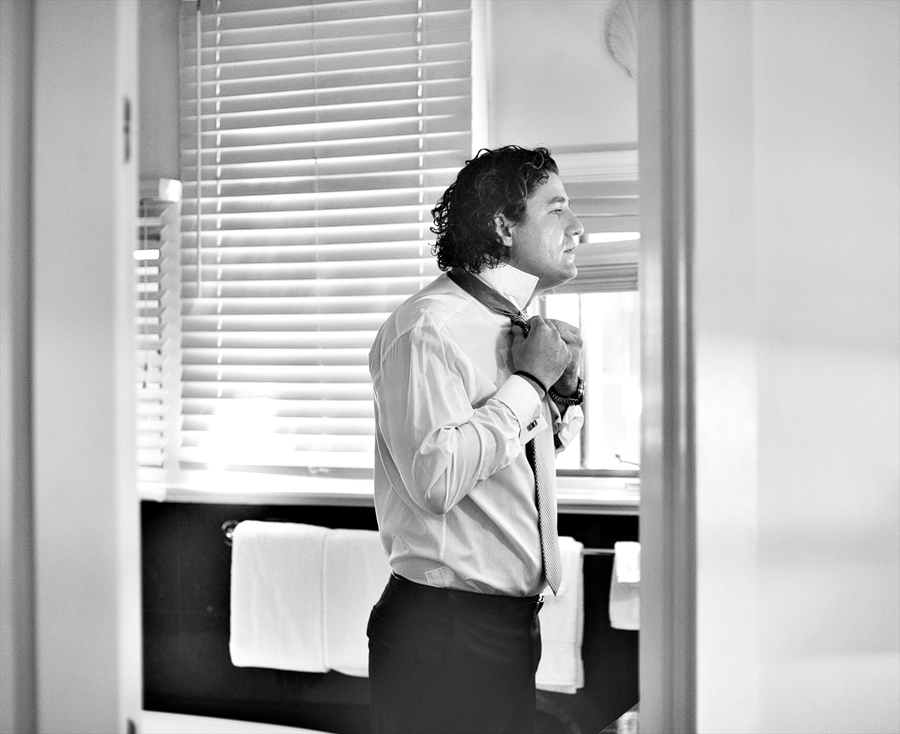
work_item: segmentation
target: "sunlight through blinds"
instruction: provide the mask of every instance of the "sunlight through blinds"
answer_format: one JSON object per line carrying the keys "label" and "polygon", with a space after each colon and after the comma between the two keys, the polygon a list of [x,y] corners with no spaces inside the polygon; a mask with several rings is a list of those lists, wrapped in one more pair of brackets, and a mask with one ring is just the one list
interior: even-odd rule
{"label": "sunlight through blinds", "polygon": [[[170,401],[172,368],[178,361],[175,347],[178,307],[180,220],[181,185],[179,181],[168,179],[141,181],[138,215],[138,236],[134,254],[136,305],[135,309],[137,358],[136,390],[137,418],[136,430],[138,481],[141,485],[161,486],[165,480],[165,454],[166,442],[170,435]],[[167,320],[166,315],[177,317]]]}
{"label": "sunlight through blinds", "polygon": [[[372,475],[374,419],[366,356],[378,327],[395,307],[439,273],[431,253],[431,208],[471,153],[471,41],[469,0],[319,0],[292,2],[265,0],[205,0],[198,15],[195,1],[182,3],[181,47],[183,220],[181,298],[181,466],[186,469],[247,469],[263,472],[351,477]],[[196,18],[201,22],[200,126],[197,122]]]}

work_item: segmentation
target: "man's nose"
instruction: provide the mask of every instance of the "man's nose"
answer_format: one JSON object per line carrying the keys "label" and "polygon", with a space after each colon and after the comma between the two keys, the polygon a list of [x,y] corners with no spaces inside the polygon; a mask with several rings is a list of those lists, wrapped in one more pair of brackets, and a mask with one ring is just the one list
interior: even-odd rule
{"label": "man's nose", "polygon": [[567,229],[567,234],[574,238],[578,238],[585,232],[582,224],[578,217],[573,214],[571,216],[571,221]]}

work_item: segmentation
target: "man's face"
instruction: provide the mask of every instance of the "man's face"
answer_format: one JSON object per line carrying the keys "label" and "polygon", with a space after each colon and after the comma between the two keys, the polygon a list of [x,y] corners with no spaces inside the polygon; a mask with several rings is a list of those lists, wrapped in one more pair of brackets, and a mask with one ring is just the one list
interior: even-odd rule
{"label": "man's face", "polygon": [[539,278],[536,293],[555,287],[572,279],[577,273],[575,262],[575,249],[583,229],[582,224],[569,208],[569,201],[559,176],[551,173],[546,183],[535,188],[526,202],[526,210],[523,219],[517,223],[506,222],[505,229],[509,236],[503,241],[511,247],[509,264]]}

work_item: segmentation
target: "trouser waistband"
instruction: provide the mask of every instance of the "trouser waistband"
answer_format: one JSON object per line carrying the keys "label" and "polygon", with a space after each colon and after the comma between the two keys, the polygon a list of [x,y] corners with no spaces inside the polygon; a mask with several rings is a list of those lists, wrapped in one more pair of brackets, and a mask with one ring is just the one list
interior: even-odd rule
{"label": "trouser waistband", "polygon": [[516,597],[501,595],[484,594],[453,589],[434,587],[413,582],[392,572],[388,585],[400,593],[409,595],[425,601],[431,601],[458,606],[503,616],[536,616],[543,604],[543,595],[523,597]]}

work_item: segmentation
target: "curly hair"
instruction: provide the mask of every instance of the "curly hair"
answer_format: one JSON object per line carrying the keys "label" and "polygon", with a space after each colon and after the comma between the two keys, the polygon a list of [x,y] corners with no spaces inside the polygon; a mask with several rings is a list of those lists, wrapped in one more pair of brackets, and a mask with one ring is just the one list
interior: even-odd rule
{"label": "curly hair", "polygon": [[509,260],[509,248],[505,247],[495,229],[495,217],[502,214],[513,222],[520,222],[525,215],[526,201],[535,188],[546,183],[551,173],[558,174],[558,168],[548,149],[541,147],[531,150],[512,145],[492,150],[482,149],[460,170],[454,183],[448,187],[432,211],[435,224],[430,230],[438,237],[432,249],[441,270],[459,267],[476,274],[484,267],[492,268]]}

